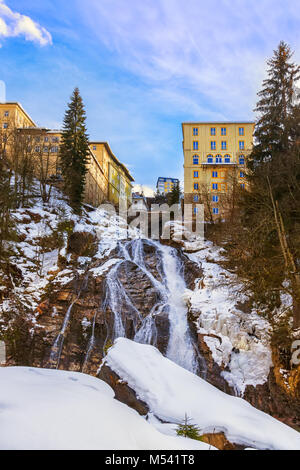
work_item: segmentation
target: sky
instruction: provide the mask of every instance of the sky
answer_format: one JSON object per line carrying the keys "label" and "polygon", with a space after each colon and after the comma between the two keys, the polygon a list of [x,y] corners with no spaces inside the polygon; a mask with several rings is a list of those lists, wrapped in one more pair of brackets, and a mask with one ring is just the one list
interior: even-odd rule
{"label": "sky", "polygon": [[158,177],[165,176],[183,179],[183,160],[181,123],[185,121],[253,120],[256,97],[266,73],[266,60],[272,55],[280,40],[287,41],[295,52],[294,60],[300,63],[300,15],[299,0],[161,0],[0,0],[0,79],[5,83],[7,101],[19,101],[38,124],[51,128],[60,128],[66,105],[75,86],[79,87],[86,107],[88,129],[91,140],[108,142],[118,158],[127,165],[137,182],[147,188],[154,188]]}

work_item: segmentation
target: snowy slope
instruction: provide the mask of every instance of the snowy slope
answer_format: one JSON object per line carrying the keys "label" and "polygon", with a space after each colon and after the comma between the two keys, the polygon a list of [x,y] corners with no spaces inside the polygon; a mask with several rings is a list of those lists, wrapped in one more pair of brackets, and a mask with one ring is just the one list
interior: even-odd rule
{"label": "snowy slope", "polygon": [[107,384],[100,380],[80,373],[28,368],[0,368],[0,450],[37,450],[84,449],[127,450],[167,449],[171,450],[188,449],[208,450],[209,446],[201,442],[179,437],[167,436],[162,434],[130,408],[114,399],[114,392]]}
{"label": "snowy slope", "polygon": [[225,394],[195,375],[163,357],[157,349],[148,345],[142,345],[120,337],[109,351],[105,363],[133,388],[140,399],[147,403],[151,412],[157,417],[165,422],[174,423],[182,422],[186,413],[199,427],[203,433],[216,432],[224,432],[231,442],[259,449],[300,449],[300,434],[266,414],[256,409],[241,398],[233,397]]}

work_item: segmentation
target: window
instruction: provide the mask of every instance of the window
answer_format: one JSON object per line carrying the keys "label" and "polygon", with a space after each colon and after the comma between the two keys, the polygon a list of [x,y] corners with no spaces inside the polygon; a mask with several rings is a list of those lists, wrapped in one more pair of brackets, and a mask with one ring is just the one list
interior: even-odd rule
{"label": "window", "polygon": [[199,176],[199,172],[198,171],[194,171],[194,178],[198,178]]}
{"label": "window", "polygon": [[245,149],[244,142],[245,141],[239,141],[239,148],[240,150],[244,150]]}
{"label": "window", "polygon": [[193,148],[194,150],[198,150],[199,144],[198,146],[198,141],[194,141],[193,144]]}
{"label": "window", "polygon": [[40,148],[41,147],[37,146],[36,145],[35,150],[38,154],[40,152]]}
{"label": "window", "polygon": [[213,214],[214,214],[218,215],[219,213],[219,208],[213,208]]}
{"label": "window", "polygon": [[49,140],[48,136],[47,138],[46,136],[44,139],[44,142],[48,142]]}
{"label": "window", "polygon": [[218,190],[218,184],[217,183],[213,183],[212,185],[212,189],[214,190]]}
{"label": "window", "polygon": [[207,159],[207,163],[213,163],[213,156],[212,155],[208,155]]}
{"label": "window", "polygon": [[240,177],[243,178],[245,177],[245,174],[242,170],[240,173]]}
{"label": "window", "polygon": [[194,214],[197,214],[199,211],[199,209],[195,207],[194,210]]}
{"label": "window", "polygon": [[245,163],[245,158],[242,154],[239,158],[239,163],[240,165],[244,165]]}
{"label": "window", "polygon": [[228,155],[225,155],[225,163],[230,163],[230,159],[231,159],[230,155],[226,154]]}
{"label": "window", "polygon": [[216,134],[216,128],[211,128],[210,130],[210,134],[211,136],[215,136]]}
{"label": "window", "polygon": [[226,128],[222,127],[224,128],[221,128],[221,134],[222,136],[226,136],[227,131]]}
{"label": "window", "polygon": [[5,111],[4,114],[5,117],[8,117],[9,115],[9,111]]}
{"label": "window", "polygon": [[52,140],[53,143],[59,142],[59,138],[57,137],[53,137]]}
{"label": "window", "polygon": [[216,158],[216,163],[222,163],[222,156],[221,155],[217,155]]}
{"label": "window", "polygon": [[196,155],[194,155],[193,158],[193,164],[195,164],[195,165],[199,164],[199,157]]}
{"label": "window", "polygon": [[3,126],[4,129],[8,129],[8,123],[4,123]]}
{"label": "window", "polygon": [[219,202],[219,196],[215,195],[213,195],[212,200],[214,202]]}
{"label": "window", "polygon": [[243,183],[239,186],[243,189],[245,189],[245,183]]}
{"label": "window", "polygon": [[40,137],[36,137],[35,140],[38,144],[40,141]]}
{"label": "window", "polygon": [[194,190],[198,190],[199,188],[199,184],[198,183],[194,183]]}
{"label": "window", "polygon": [[221,144],[221,148],[222,150],[226,150],[227,148],[227,142],[226,141],[222,141]]}
{"label": "window", "polygon": [[57,146],[53,146],[51,149],[51,152],[54,153],[58,153],[58,147]]}
{"label": "window", "polygon": [[96,149],[97,151],[97,146],[95,144],[93,147],[94,152]]}
{"label": "window", "polygon": [[193,134],[194,136],[198,136],[198,128],[193,128]]}
{"label": "window", "polygon": [[43,149],[44,153],[48,153],[49,149],[49,147],[44,147],[44,151]]}
{"label": "window", "polygon": [[211,141],[211,150],[216,150],[216,142],[215,141]]}
{"label": "window", "polygon": [[245,128],[241,127],[239,129],[239,136],[244,136],[244,129]]}
{"label": "window", "polygon": [[212,177],[215,178],[219,177],[218,176],[218,172],[214,171],[212,173]]}
{"label": "window", "polygon": [[197,195],[195,195],[193,200],[195,201],[193,202],[198,202],[199,200],[199,196]]}

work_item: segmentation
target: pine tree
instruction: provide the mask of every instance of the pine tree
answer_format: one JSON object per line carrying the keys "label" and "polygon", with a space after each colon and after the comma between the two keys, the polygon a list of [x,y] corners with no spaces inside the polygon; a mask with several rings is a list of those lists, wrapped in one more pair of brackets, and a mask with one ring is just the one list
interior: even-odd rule
{"label": "pine tree", "polygon": [[82,99],[78,88],[75,88],[65,114],[63,126],[62,139],[62,143],[60,149],[60,158],[62,174],[64,181],[64,188],[65,192],[69,198],[71,205],[76,213],[80,213],[84,194],[86,175],[88,170],[89,154],[89,143],[86,126],[86,115]]}
{"label": "pine tree", "polygon": [[281,41],[278,47],[274,52],[274,56],[267,62],[268,68],[268,78],[263,81],[263,89],[258,93],[259,99],[255,110],[260,116],[256,124],[256,128],[254,136],[256,140],[251,157],[253,162],[259,162],[274,158],[277,153],[287,150],[289,143],[289,118],[293,109],[293,100],[296,82],[300,77],[300,66],[298,66],[291,61],[293,54],[290,48],[285,42]]}
{"label": "pine tree", "polygon": [[170,207],[171,206],[175,204],[179,204],[180,200],[181,192],[179,183],[175,183],[177,184],[173,184],[173,186],[168,198],[169,202]]}
{"label": "pine tree", "polygon": [[176,432],[178,436],[183,436],[183,437],[197,440],[201,440],[200,430],[197,426],[188,423],[192,420],[185,415],[185,418],[183,423],[178,425]]}

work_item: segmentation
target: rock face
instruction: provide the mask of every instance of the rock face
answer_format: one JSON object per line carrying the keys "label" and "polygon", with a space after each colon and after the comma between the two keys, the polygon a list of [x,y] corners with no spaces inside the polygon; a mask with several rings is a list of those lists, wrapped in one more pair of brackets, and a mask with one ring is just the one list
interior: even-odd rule
{"label": "rock face", "polygon": [[148,406],[142,401],[137,398],[135,391],[128,386],[128,384],[121,380],[119,376],[106,365],[104,364],[101,369],[98,375],[99,378],[107,383],[114,390],[116,399],[126,404],[130,407],[136,410],[140,415],[144,416],[148,414],[149,410]]}
{"label": "rock face", "polygon": [[[115,337],[119,336],[117,329],[118,321],[122,321],[124,329],[122,335],[134,340],[136,333],[141,327],[146,317],[153,313],[153,338],[148,341],[155,345],[165,355],[169,340],[169,308],[164,299],[164,278],[161,254],[158,247],[146,240],[138,243],[123,242],[106,258],[98,259],[92,258],[86,269],[78,270],[76,263],[76,257],[82,256],[93,242],[93,238],[84,233],[74,236],[68,244],[68,249],[72,251],[74,267],[71,281],[59,288],[52,286],[36,309],[34,321],[22,324],[22,342],[18,343],[17,350],[15,341],[7,341],[8,365],[28,365],[76,371],[96,375],[107,348],[112,345]],[[195,265],[188,258],[178,251],[177,255],[188,284],[191,287],[196,277],[200,274]],[[117,261],[102,273],[101,267],[113,260]],[[22,354],[17,353],[22,350]]]}
{"label": "rock face", "polygon": [[274,366],[271,370],[267,382],[262,385],[258,385],[255,389],[252,385],[247,387],[245,393],[244,398],[257,408],[269,414],[295,429],[300,430],[300,366],[296,367],[289,371],[285,370],[281,362],[277,350],[273,349],[273,362]]}

